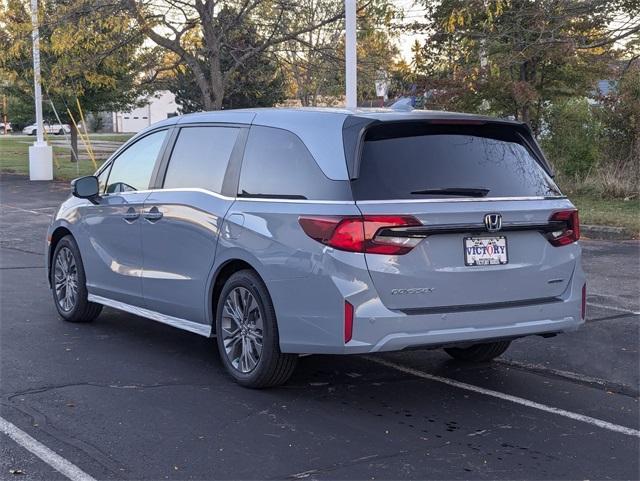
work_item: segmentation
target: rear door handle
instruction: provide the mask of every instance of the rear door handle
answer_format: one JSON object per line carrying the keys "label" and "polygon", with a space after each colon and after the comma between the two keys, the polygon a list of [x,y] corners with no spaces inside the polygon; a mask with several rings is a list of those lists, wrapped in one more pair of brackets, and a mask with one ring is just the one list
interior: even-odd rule
{"label": "rear door handle", "polygon": [[139,215],[139,213],[132,207],[130,207],[123,216],[123,219],[128,222],[131,223],[137,219],[138,219]]}
{"label": "rear door handle", "polygon": [[143,213],[143,215],[148,221],[153,222],[160,220],[163,216],[163,213],[159,211],[157,207],[153,206],[150,210]]}

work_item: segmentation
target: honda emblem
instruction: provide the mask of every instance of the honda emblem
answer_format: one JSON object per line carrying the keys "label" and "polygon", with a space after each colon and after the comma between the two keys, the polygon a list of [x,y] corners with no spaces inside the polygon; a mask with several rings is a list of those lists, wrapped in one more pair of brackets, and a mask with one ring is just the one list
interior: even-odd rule
{"label": "honda emblem", "polygon": [[485,214],[484,221],[487,231],[492,232],[500,231],[502,227],[502,219],[501,214],[495,213]]}

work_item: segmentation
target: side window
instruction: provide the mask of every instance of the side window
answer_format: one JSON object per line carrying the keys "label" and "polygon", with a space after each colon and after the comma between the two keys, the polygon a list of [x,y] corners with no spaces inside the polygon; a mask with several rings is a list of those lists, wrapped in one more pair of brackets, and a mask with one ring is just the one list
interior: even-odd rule
{"label": "side window", "polygon": [[100,194],[105,193],[106,188],[107,184],[107,180],[111,169],[111,165],[109,165],[97,176],[99,185],[99,192]]}
{"label": "side window", "polygon": [[163,130],[151,134],[141,139],[130,146],[116,158],[112,164],[111,171],[109,175],[106,191],[108,193],[124,192],[148,189],[155,163],[167,134],[167,130]]}
{"label": "side window", "polygon": [[250,129],[241,170],[238,197],[308,199],[331,199],[343,194],[345,186],[343,181],[331,181],[325,176],[304,144],[296,135],[283,129],[255,126]]}
{"label": "side window", "polygon": [[202,188],[220,193],[230,157],[238,137],[239,129],[230,127],[217,127],[203,126],[201,127],[183,127],[180,131],[171,155],[164,181],[164,188]]}

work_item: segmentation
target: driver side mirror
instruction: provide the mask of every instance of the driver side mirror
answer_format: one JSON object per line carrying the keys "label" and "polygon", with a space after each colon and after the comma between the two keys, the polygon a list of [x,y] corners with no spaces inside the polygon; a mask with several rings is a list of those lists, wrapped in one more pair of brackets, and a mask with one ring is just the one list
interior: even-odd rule
{"label": "driver side mirror", "polygon": [[72,190],[72,195],[76,197],[90,200],[92,203],[96,204],[99,197],[99,183],[97,177],[93,176],[86,176],[75,179],[71,182]]}

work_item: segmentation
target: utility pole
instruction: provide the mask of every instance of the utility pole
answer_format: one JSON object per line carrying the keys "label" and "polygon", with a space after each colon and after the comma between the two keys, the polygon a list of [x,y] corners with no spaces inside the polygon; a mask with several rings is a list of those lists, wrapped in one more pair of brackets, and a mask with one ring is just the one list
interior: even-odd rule
{"label": "utility pole", "polygon": [[7,111],[7,99],[6,94],[3,94],[3,111],[2,109],[3,115],[3,127],[5,136],[8,132]]}
{"label": "utility pole", "polygon": [[356,0],[345,0],[345,58],[346,96],[346,108],[354,110],[357,108],[357,54],[356,45],[357,41],[356,28]]}
{"label": "utility pole", "polygon": [[52,149],[44,140],[42,105],[41,80],[40,65],[39,34],[38,9],[38,0],[31,0],[32,37],[33,49],[34,85],[35,108],[37,129],[37,135],[36,140],[33,145],[29,147],[29,166],[30,180],[53,180],[53,169],[52,160],[53,156]]}

